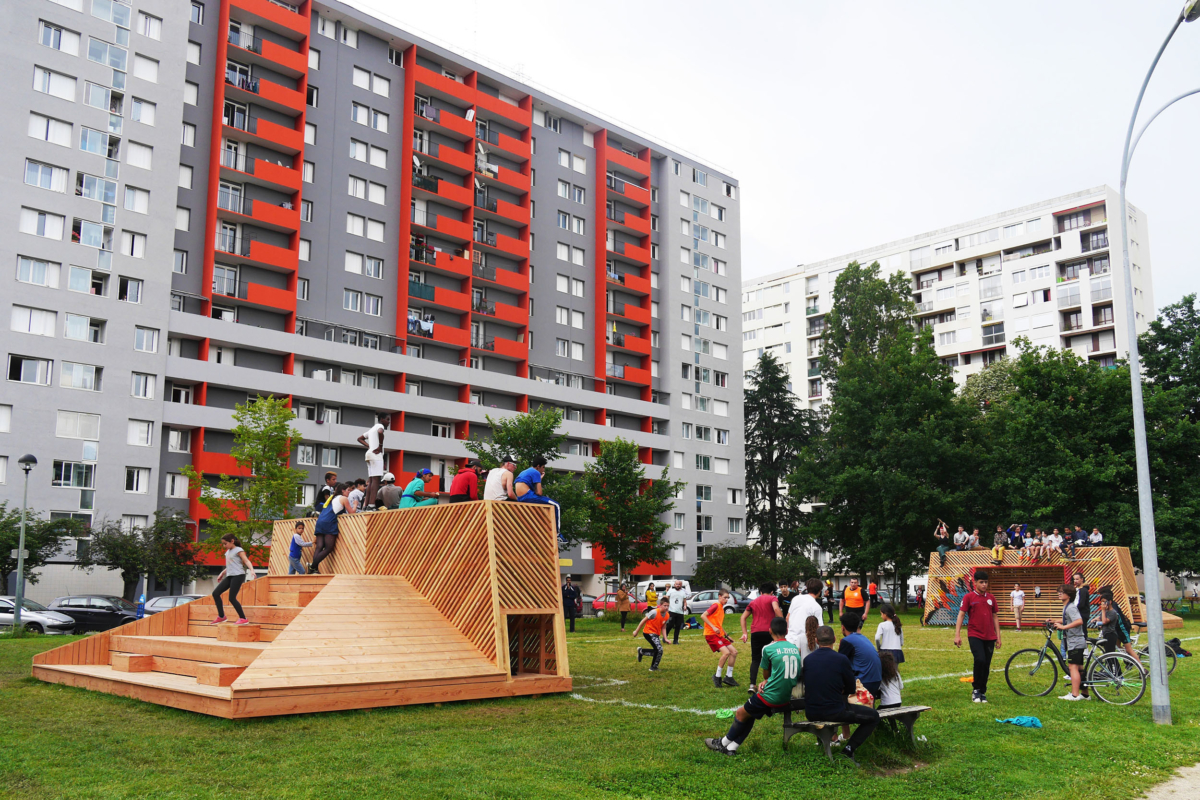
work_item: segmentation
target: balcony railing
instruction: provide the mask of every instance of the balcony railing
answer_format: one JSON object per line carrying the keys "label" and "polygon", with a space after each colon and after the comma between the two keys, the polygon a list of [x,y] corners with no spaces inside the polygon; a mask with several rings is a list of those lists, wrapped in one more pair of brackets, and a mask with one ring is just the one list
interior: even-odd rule
{"label": "balcony railing", "polygon": [[613,270],[606,270],[606,276],[607,280],[623,285],[625,284],[625,275]]}
{"label": "balcony railing", "polygon": [[256,134],[257,122],[257,118],[251,118],[245,111],[235,110],[230,114],[227,109],[223,114],[223,124],[252,134]]}
{"label": "balcony railing", "polygon": [[1092,235],[1083,249],[1083,252],[1087,252],[1108,247],[1109,243],[1107,235],[1103,234],[1104,235]]}
{"label": "balcony railing", "polygon": [[227,71],[225,77],[226,83],[246,91],[257,94],[259,93],[259,79],[255,78],[235,72]]}
{"label": "balcony railing", "polygon": [[415,224],[435,229],[437,228],[437,222],[438,218],[436,214],[423,209],[411,208],[411,221]]}
{"label": "balcony railing", "polygon": [[386,351],[399,354],[404,354],[404,344],[394,336],[348,328],[319,320],[297,317],[297,335],[307,336],[369,349]]}
{"label": "balcony railing", "polygon": [[810,325],[807,332],[807,336],[814,336],[823,334],[825,328],[824,323],[820,325]]}
{"label": "balcony railing", "polygon": [[409,296],[426,300],[433,301],[436,295],[435,287],[429,285],[415,280],[409,280]]}
{"label": "balcony railing", "polygon": [[407,331],[410,336],[416,336],[433,339],[434,335],[435,324],[430,316],[423,318],[410,314],[407,319]]}
{"label": "balcony railing", "polygon": [[625,365],[611,364],[606,364],[606,375],[610,377],[625,378]]}
{"label": "balcony railing", "polygon": [[212,294],[243,299],[247,299],[247,283],[241,282],[236,278],[218,277],[214,277],[212,287]]}
{"label": "balcony railing", "polygon": [[495,302],[484,298],[476,298],[472,304],[472,310],[477,313],[493,316],[496,316],[496,311]]}
{"label": "balcony railing", "polygon": [[495,282],[497,275],[497,269],[494,267],[490,267],[482,263],[473,263],[472,268],[472,272],[473,276],[484,280]]}
{"label": "balcony railing", "polygon": [[236,31],[232,29],[228,31],[228,39],[229,43],[246,50],[259,54],[262,52],[262,40],[258,37],[242,31]]}
{"label": "balcony railing", "polygon": [[279,0],[267,0],[271,3],[293,13],[299,13],[299,6]]}
{"label": "balcony railing", "polygon": [[488,142],[490,144],[498,146],[500,141],[499,132],[477,128],[476,138],[480,140]]}
{"label": "balcony railing", "polygon": [[439,157],[439,143],[420,139],[414,136],[413,146],[414,152],[420,152],[435,158]]}
{"label": "balcony railing", "polygon": [[627,213],[621,210],[616,210],[610,207],[606,207],[606,217],[620,224],[624,224]]}
{"label": "balcony railing", "polygon": [[417,174],[413,174],[413,183],[414,187],[437,194],[439,185],[440,179],[432,176]]}
{"label": "balcony railing", "polygon": [[1095,289],[1091,290],[1091,302],[1095,303],[1096,302],[1106,300],[1112,298],[1112,290],[1110,286],[1105,288]]}
{"label": "balcony railing", "polygon": [[215,249],[221,252],[244,256],[249,256],[252,239],[231,234],[220,232],[216,234]]}
{"label": "balcony railing", "polygon": [[610,301],[608,304],[608,311],[617,315],[623,316],[625,315],[626,303],[614,302]]}
{"label": "balcony railing", "polygon": [[807,372],[808,377],[818,377],[821,373],[820,367],[810,367]]}
{"label": "balcony railing", "polygon": [[932,311],[934,307],[934,301],[927,301],[916,304],[916,309],[918,313],[922,313]]}
{"label": "balcony railing", "polygon": [[606,185],[611,189],[619,193],[625,194],[625,181],[612,175],[606,175]]}
{"label": "balcony railing", "polygon": [[819,306],[807,306],[805,310],[807,316],[811,316],[820,313]]}
{"label": "balcony railing", "polygon": [[249,174],[254,174],[254,166],[256,159],[245,154],[229,150],[222,150],[220,160],[221,166]]}
{"label": "balcony railing", "polygon": [[1005,333],[1001,332],[1002,333],[990,334],[982,336],[982,345],[985,347],[1005,343]]}
{"label": "balcony railing", "polygon": [[1081,301],[1079,292],[1078,291],[1071,293],[1058,296],[1058,308],[1066,308],[1078,305],[1080,305]]}
{"label": "balcony railing", "polygon": [[1076,322],[1064,321],[1062,327],[1062,332],[1074,331],[1083,329],[1082,322]]}
{"label": "balcony railing", "polygon": [[416,103],[415,110],[416,115],[434,122],[440,122],[440,118],[441,110],[429,105],[421,103]]}
{"label": "balcony railing", "polygon": [[610,331],[606,333],[606,342],[611,345],[622,347],[625,347],[625,334]]}
{"label": "balcony railing", "polygon": [[[219,208],[240,214],[249,213],[249,207],[252,201],[245,199],[241,194],[232,192],[225,190],[219,190],[218,195],[217,204]],[[245,204],[246,210],[242,211]]]}
{"label": "balcony railing", "polygon": [[473,235],[474,241],[495,247],[497,244],[497,237],[495,232],[486,232],[477,228],[476,228]]}
{"label": "balcony railing", "polygon": [[474,196],[474,203],[476,207],[484,209],[491,212],[496,212],[498,208],[498,201],[495,199],[488,199],[485,192],[477,191]]}
{"label": "balcony railing", "polygon": [[431,247],[414,247],[410,246],[410,258],[419,262],[432,265],[436,263],[436,250]]}
{"label": "balcony railing", "polygon": [[491,351],[495,351],[495,337],[489,337],[477,336],[471,338],[471,347]]}

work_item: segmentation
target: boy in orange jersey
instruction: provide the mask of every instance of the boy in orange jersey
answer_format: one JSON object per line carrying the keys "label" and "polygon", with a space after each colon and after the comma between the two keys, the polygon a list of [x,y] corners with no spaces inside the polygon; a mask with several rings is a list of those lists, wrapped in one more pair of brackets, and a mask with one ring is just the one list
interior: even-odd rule
{"label": "boy in orange jersey", "polygon": [[643,619],[639,622],[632,635],[635,639],[644,626],[644,638],[651,644],[650,648],[638,648],[637,653],[639,664],[645,655],[654,655],[649,671],[658,671],[663,654],[662,634],[663,626],[670,619],[668,598],[663,597],[658,602],[657,607],[651,609]]}
{"label": "boy in orange jersey", "polygon": [[[723,685],[735,687],[739,685],[733,678],[734,664],[738,653],[731,640],[726,634],[723,627],[723,620],[725,612],[725,605],[730,596],[727,590],[721,589],[717,599],[701,616],[704,626],[705,638],[713,652],[719,653],[718,665],[713,680],[714,687],[719,688]],[[722,680],[721,673],[723,667],[726,671],[726,676]]]}

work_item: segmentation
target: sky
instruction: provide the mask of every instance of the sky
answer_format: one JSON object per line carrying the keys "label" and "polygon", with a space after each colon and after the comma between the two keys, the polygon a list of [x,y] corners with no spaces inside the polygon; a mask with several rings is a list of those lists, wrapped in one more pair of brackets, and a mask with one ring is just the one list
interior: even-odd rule
{"label": "sky", "polygon": [[[1122,146],[1136,94],[1150,62],[1183,5],[1175,0],[1007,2],[714,2],[706,0],[592,4],[533,1],[444,0],[424,4],[369,0],[350,3],[466,55],[478,55],[568,99],[717,165],[739,180],[742,211],[742,275],[745,280],[1103,184],[1118,187]],[[1160,308],[1200,289],[1197,227],[1200,161],[1189,132],[1200,131],[1199,94],[1166,110],[1144,136],[1131,169],[1127,196],[1148,218],[1155,305]],[[1143,104],[1143,120],[1173,97],[1200,86],[1200,27],[1199,21],[1181,27],[1157,68]]]}

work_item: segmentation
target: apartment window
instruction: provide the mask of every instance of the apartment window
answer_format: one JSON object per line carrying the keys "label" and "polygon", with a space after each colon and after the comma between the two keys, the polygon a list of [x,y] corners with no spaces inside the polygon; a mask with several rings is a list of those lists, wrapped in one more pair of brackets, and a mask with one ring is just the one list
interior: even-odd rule
{"label": "apartment window", "polygon": [[585,220],[580,217],[573,217],[571,229],[574,234],[585,235]]}
{"label": "apartment window", "polygon": [[132,373],[131,388],[131,396],[144,399],[153,399],[154,395],[155,376],[147,374],[139,373]]}
{"label": "apartment window", "polygon": [[94,489],[95,465],[56,460],[53,467],[52,486],[88,489]]}
{"label": "apartment window", "polygon": [[60,387],[99,392],[102,388],[102,381],[103,369],[99,366],[83,364],[72,362],[63,362],[60,371]]}
{"label": "apartment window", "polygon": [[166,497],[176,499],[187,499],[189,486],[187,479],[183,475],[176,473],[168,473],[166,477]]}
{"label": "apartment window", "polygon": [[130,141],[128,144],[127,156],[126,160],[129,165],[144,169],[151,170],[153,161],[153,147]]}
{"label": "apartment window", "polygon": [[62,239],[66,219],[58,215],[30,208],[21,208],[21,216],[20,229],[21,233],[28,233],[48,239]]}
{"label": "apartment window", "polygon": [[352,48],[357,48],[357,31],[352,29],[348,28],[343,24],[340,29],[341,33],[341,42],[346,45]]}
{"label": "apartment window", "polygon": [[134,98],[131,107],[131,120],[150,126],[155,126],[156,104],[139,98]]}
{"label": "apartment window", "polygon": [[566,200],[570,198],[571,187],[570,182],[559,180],[557,184],[558,190],[558,195]]}
{"label": "apartment window", "polygon": [[175,229],[181,231],[186,231],[190,230],[190,209],[179,205],[176,210],[176,216]]}
{"label": "apartment window", "polygon": [[124,208],[133,212],[143,214],[148,214],[149,208],[150,195],[148,191],[143,189],[126,186],[125,191],[124,204]]}
{"label": "apartment window", "polygon": [[197,106],[198,104],[199,85],[190,81],[185,81],[184,88],[184,103],[190,105]]}
{"label": "apartment window", "polygon": [[194,124],[185,122],[182,124],[181,142],[183,146],[194,147],[195,145],[196,128]]}
{"label": "apartment window", "polygon": [[348,289],[344,289],[343,296],[343,309],[356,312],[361,311],[362,305],[362,293]]}
{"label": "apartment window", "polygon": [[39,43],[44,46],[67,53],[77,57],[79,48],[79,34],[44,21],[39,21]]}
{"label": "apartment window", "polygon": [[352,235],[361,236],[365,236],[366,221],[365,217],[348,212],[347,216],[346,231]]}
{"label": "apartment window", "polygon": [[431,436],[438,438],[442,438],[449,439],[453,438],[453,430],[451,425],[446,423],[439,423],[435,422],[431,424]]}
{"label": "apartment window", "polygon": [[692,178],[694,183],[703,186],[707,186],[707,174],[703,171],[694,168]]}
{"label": "apartment window", "polygon": [[382,297],[369,294],[364,294],[364,313],[374,316],[381,316]]}
{"label": "apartment window", "polygon": [[320,70],[320,51],[310,47],[308,58],[308,64],[310,69],[315,70]]}
{"label": "apartment window", "polygon": [[315,108],[318,108],[319,89],[315,86],[310,85],[307,87],[306,102],[307,106]]}
{"label": "apartment window", "polygon": [[364,274],[368,277],[379,279],[383,279],[383,273],[384,263],[382,259],[375,257],[367,256],[365,262],[366,263]]}
{"label": "apartment window", "polygon": [[570,341],[563,339],[556,339],[556,348],[555,352],[556,356],[565,357],[569,357],[570,353]]}
{"label": "apartment window", "polygon": [[317,128],[315,124],[309,123],[305,124],[304,140],[305,144],[316,145]]}
{"label": "apartment window", "polygon": [[567,275],[558,274],[556,277],[556,285],[557,291],[564,293],[569,293],[570,289],[570,279]]}
{"label": "apartment window", "polygon": [[740,518],[728,518],[728,532],[732,534],[738,534],[742,533],[742,524],[743,520]]}
{"label": "apartment window", "polygon": [[41,67],[35,67],[34,81],[33,86],[34,90],[39,92],[70,101],[75,100],[76,78]]}
{"label": "apartment window", "polygon": [[168,450],[172,452],[187,453],[191,453],[190,444],[190,430],[169,429]]}
{"label": "apartment window", "polygon": [[585,291],[585,281],[578,279],[571,279],[571,295],[578,297],[584,297]]}
{"label": "apartment window", "polygon": [[[561,211],[557,211],[557,224],[559,228],[566,230],[570,228],[570,215]],[[566,259],[565,251],[567,250],[567,246],[561,243],[558,246],[559,254],[559,258]]]}
{"label": "apartment window", "polygon": [[565,325],[569,325],[570,321],[570,310],[565,307],[558,306],[556,309],[556,323]]}
{"label": "apartment window", "polygon": [[186,58],[187,62],[196,65],[200,65],[202,49],[201,44],[193,41],[188,41],[186,49]]}
{"label": "apartment window", "polygon": [[177,184],[179,188],[189,189],[193,189],[193,181],[194,171],[191,166],[180,164]]}
{"label": "apartment window", "polygon": [[146,468],[126,467],[125,490],[126,493],[131,493],[144,494],[148,492],[150,481],[150,469]]}
{"label": "apartment window", "polygon": [[304,161],[302,169],[302,181],[308,183],[312,183],[314,179],[315,163],[308,161]]}
{"label": "apartment window", "polygon": [[695,457],[695,469],[703,471],[712,471],[712,461],[711,457],[706,455],[696,454]]}
{"label": "apartment window", "polygon": [[10,329],[16,332],[52,337],[56,335],[57,312],[50,310],[45,310],[14,305],[12,309]]}
{"label": "apartment window", "polygon": [[29,119],[28,132],[29,136],[61,146],[70,147],[72,140],[72,127],[71,123],[55,119],[31,112]]}
{"label": "apartment window", "polygon": [[56,437],[89,440],[96,440],[99,436],[100,415],[81,412],[67,411],[58,411],[56,423]]}
{"label": "apartment window", "polygon": [[572,198],[574,202],[581,204],[586,204],[586,188],[578,186],[573,186],[572,191]]}
{"label": "apartment window", "polygon": [[705,485],[696,485],[696,500],[701,502],[712,501],[712,487]]}
{"label": "apartment window", "polygon": [[340,467],[340,448],[326,446],[321,448],[321,459],[323,467],[332,468],[336,468]]}
{"label": "apartment window", "polygon": [[584,249],[573,247],[571,249],[571,261],[573,264],[583,266],[585,263],[585,253]]}
{"label": "apartment window", "polygon": [[[64,330],[64,338],[93,343],[103,344],[105,340],[106,326],[106,321],[85,316],[67,313],[65,321]],[[52,320],[53,320],[53,312],[49,312]],[[14,306],[14,313],[18,307]]]}
{"label": "apartment window", "polygon": [[369,181],[367,198],[369,202],[383,205],[386,204],[386,187],[385,185]]}
{"label": "apartment window", "polygon": [[134,349],[143,352],[157,352],[159,331],[156,329],[138,326],[135,326],[135,338]]}

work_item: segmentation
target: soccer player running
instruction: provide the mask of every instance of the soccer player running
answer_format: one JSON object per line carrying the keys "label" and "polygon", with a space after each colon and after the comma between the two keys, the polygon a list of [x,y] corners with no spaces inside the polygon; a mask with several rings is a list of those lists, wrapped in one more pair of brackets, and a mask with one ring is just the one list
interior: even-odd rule
{"label": "soccer player running", "polygon": [[965,616],[968,618],[968,642],[973,658],[973,682],[972,702],[987,703],[986,690],[994,650],[1001,647],[1000,625],[995,598],[988,591],[989,575],[985,572],[975,572],[973,589],[966,594],[961,603],[956,623],[954,645],[961,649],[962,641],[961,631]]}
{"label": "soccer player running", "polygon": [[[714,686],[719,688],[723,685],[735,687],[739,685],[733,678],[734,665],[738,653],[732,641],[725,632],[723,625],[725,611],[724,606],[730,596],[728,590],[721,589],[716,600],[701,616],[704,626],[705,638],[712,651],[719,654],[717,669],[713,679]],[[725,678],[721,677],[722,667],[726,670]]]}
{"label": "soccer player running", "polygon": [[734,720],[727,734],[721,738],[705,738],[705,744],[710,750],[727,755],[734,755],[751,732],[755,721],[789,706],[793,690],[799,678],[801,661],[798,648],[786,640],[787,624],[783,617],[775,617],[770,622],[771,643],[763,648],[762,657],[763,681],[757,688],[757,693],[751,696],[741,708],[737,709]]}
{"label": "soccer player running", "polygon": [[632,635],[634,638],[645,628],[643,635],[652,647],[648,648],[637,648],[637,656],[640,664],[645,655],[652,655],[653,659],[649,671],[658,671],[663,654],[662,634],[664,626],[669,619],[668,602],[664,596],[659,602],[657,607],[651,609],[647,615],[639,622]]}

